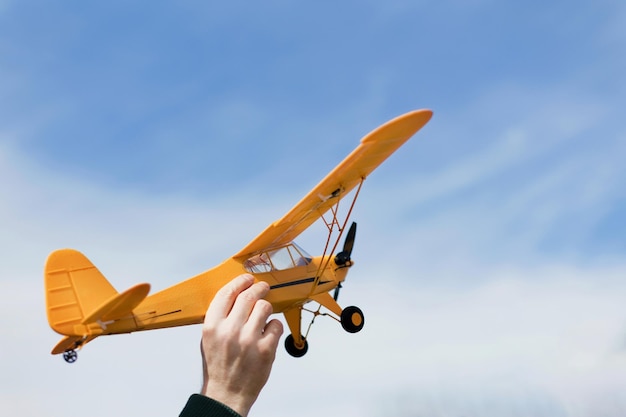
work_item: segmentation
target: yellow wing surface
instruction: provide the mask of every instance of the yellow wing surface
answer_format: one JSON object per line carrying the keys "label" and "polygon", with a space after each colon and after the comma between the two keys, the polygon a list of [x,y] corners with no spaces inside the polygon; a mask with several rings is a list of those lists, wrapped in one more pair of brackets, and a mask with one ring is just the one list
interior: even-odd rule
{"label": "yellow wing surface", "polygon": [[432,111],[423,109],[410,112],[402,115],[382,125],[362,138],[358,147],[351,153],[297,204],[279,220],[273,223],[233,257],[242,260],[262,251],[289,243],[323,215],[345,195],[355,187],[428,122],[432,115]]}

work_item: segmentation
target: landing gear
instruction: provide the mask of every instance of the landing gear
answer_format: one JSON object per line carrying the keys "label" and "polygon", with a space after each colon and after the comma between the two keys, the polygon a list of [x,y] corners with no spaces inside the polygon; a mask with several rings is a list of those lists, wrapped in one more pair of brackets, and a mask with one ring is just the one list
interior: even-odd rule
{"label": "landing gear", "polygon": [[364,316],[361,310],[357,307],[353,306],[348,307],[344,308],[341,314],[340,321],[342,326],[346,331],[350,333],[354,333],[358,332],[363,328],[364,324]]}
{"label": "landing gear", "polygon": [[[329,293],[325,293],[325,295],[317,295],[312,299],[320,304],[319,308],[315,311],[300,307],[289,310],[284,313],[290,328],[290,334],[285,338],[284,343],[285,348],[290,355],[294,357],[302,357],[307,353],[308,349],[307,337],[312,324],[319,315],[328,316],[341,323],[344,330],[350,333],[358,333],[364,326],[365,322],[363,313],[358,307],[350,306],[343,309],[339,306]],[[306,311],[312,313],[313,317],[309,326],[305,333],[306,336],[301,336],[297,345],[293,335],[301,334],[301,311]],[[329,309],[332,313],[319,313],[322,306]]]}
{"label": "landing gear", "polygon": [[77,359],[77,354],[76,350],[72,349],[71,349],[64,351],[63,356],[64,360],[68,363],[74,363]]}
{"label": "landing gear", "polygon": [[302,357],[307,353],[308,349],[308,342],[303,337],[303,346],[297,347],[294,340],[293,335],[289,334],[286,338],[284,344],[287,351],[291,356],[296,357]]}

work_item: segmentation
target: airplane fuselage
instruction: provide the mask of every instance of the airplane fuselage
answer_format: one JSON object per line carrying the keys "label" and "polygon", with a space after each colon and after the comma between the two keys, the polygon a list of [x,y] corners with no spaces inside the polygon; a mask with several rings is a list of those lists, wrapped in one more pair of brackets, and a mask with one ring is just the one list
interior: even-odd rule
{"label": "airplane fuselage", "polygon": [[89,325],[87,329],[75,329],[75,334],[90,334],[97,335],[115,334],[202,323],[206,312],[217,291],[234,277],[246,273],[251,273],[257,281],[266,281],[271,287],[266,299],[272,304],[274,313],[283,313],[292,309],[298,309],[304,304],[333,290],[346,278],[348,267],[338,268],[332,259],[322,256],[310,258],[306,264],[285,269],[273,269],[266,272],[250,272],[242,263],[232,259],[228,259],[219,265],[180,283],[149,296],[135,308],[132,315],[109,323],[103,322]]}

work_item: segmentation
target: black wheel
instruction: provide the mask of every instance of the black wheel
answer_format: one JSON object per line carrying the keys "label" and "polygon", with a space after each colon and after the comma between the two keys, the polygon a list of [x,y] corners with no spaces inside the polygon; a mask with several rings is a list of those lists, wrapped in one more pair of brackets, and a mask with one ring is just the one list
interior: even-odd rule
{"label": "black wheel", "polygon": [[353,306],[348,307],[344,308],[341,314],[341,324],[344,329],[348,332],[353,333],[359,332],[363,328],[364,324],[364,316],[361,310],[357,307]]}
{"label": "black wheel", "polygon": [[302,347],[296,347],[294,339],[291,334],[286,337],[284,345],[285,345],[285,348],[290,355],[294,357],[302,357],[307,353],[308,349],[308,342],[303,338],[304,343]]}
{"label": "black wheel", "polygon": [[77,359],[77,353],[75,350],[71,349],[64,352],[63,355],[64,360],[68,363],[74,363]]}

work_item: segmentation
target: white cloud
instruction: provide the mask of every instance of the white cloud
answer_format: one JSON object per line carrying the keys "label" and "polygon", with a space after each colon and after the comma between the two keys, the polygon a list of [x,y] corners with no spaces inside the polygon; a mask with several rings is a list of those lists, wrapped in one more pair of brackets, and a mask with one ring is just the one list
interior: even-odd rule
{"label": "white cloud", "polygon": [[[624,393],[626,323],[622,297],[626,264],[613,252],[607,259],[585,254],[596,242],[588,236],[607,211],[623,198],[625,132],[621,118],[623,53],[613,46],[623,42],[623,7],[599,36],[595,27],[587,35],[616,55],[599,61],[579,62],[564,74],[542,79],[544,91],[518,84],[515,75],[497,73],[497,86],[476,73],[445,73],[466,76],[483,96],[464,99],[465,90],[441,99],[451,79],[433,77],[444,67],[459,63],[442,59],[436,37],[457,35],[431,28],[405,34],[433,43],[433,51],[412,61],[395,62],[404,52],[383,63],[356,59],[353,63],[370,86],[346,100],[330,100],[322,107],[315,99],[335,96],[310,90],[310,86],[327,85],[328,75],[337,82],[353,79],[355,72],[312,74],[285,68],[323,70],[327,62],[298,60],[276,73],[294,76],[274,95],[275,85],[245,94],[245,77],[228,79],[237,93],[197,100],[214,89],[200,65],[201,74],[172,72],[172,78],[153,78],[155,86],[172,85],[174,96],[146,89],[124,98],[125,108],[137,113],[137,101],[152,97],[205,104],[146,128],[169,153],[174,136],[199,137],[197,131],[227,132],[260,148],[272,134],[307,155],[316,169],[332,163],[328,156],[372,127],[364,123],[403,105],[416,90],[433,94],[420,100],[441,100],[432,122],[418,138],[425,168],[418,178],[405,173],[417,164],[413,155],[399,156],[369,180],[357,208],[360,226],[355,253],[356,263],[339,301],[363,307],[367,327],[357,335],[346,334],[333,320],[319,318],[311,328],[309,355],[297,360],[280,350],[273,375],[252,414],[260,416],[317,415],[487,415],[614,416],[626,414]],[[194,199],[185,194],[153,196],[127,187],[115,189],[43,169],[17,150],[25,137],[46,140],[47,122],[81,109],[67,98],[87,92],[89,100],[102,101],[88,89],[63,92],[65,99],[54,96],[53,107],[36,95],[15,94],[28,86],[47,86],[58,93],[58,84],[48,73],[5,72],[0,89],[10,96],[6,125],[18,139],[0,137],[0,327],[1,402],[5,412],[25,416],[46,415],[177,414],[189,394],[199,387],[198,326],[100,338],[86,348],[72,367],[48,353],[59,337],[46,326],[41,273],[46,255],[55,248],[70,246],[85,251],[119,290],[145,280],[158,290],[209,267],[233,253],[307,192],[290,184],[314,184],[320,177],[301,167],[301,160],[279,161],[246,188],[225,195]],[[211,22],[223,14],[199,13],[198,31],[214,32]],[[233,131],[230,123],[242,109],[255,120]],[[386,19],[415,5],[399,2],[384,10]],[[579,256],[551,256],[559,244]],[[253,189],[276,173],[282,182]],[[220,63],[221,70],[239,69],[242,61]],[[415,78],[415,66],[437,70]],[[313,253],[316,235],[307,236],[305,247]],[[311,55],[307,48],[298,48],[308,60],[327,54]],[[85,67],[85,74],[100,74],[100,68]],[[318,45],[336,46],[332,35]],[[229,58],[247,48],[214,57]],[[316,143],[315,149],[302,148],[301,143]],[[344,20],[338,13],[337,28],[344,28]],[[612,88],[590,94],[598,85]],[[550,237],[558,243],[541,246]]]}
{"label": "white cloud", "polygon": [[[417,222],[415,229],[400,228],[395,220],[393,232],[376,230],[376,213],[359,210],[365,226],[358,236],[358,262],[341,295],[341,303],[361,306],[366,314],[366,328],[357,335],[347,334],[331,319],[319,318],[310,330],[310,354],[296,361],[280,349],[272,378],[254,409],[255,415],[288,416],[297,408],[303,416],[342,412],[345,416],[383,416],[385,403],[394,404],[398,413],[448,416],[462,410],[481,416],[486,403],[496,410],[522,415],[529,409],[565,410],[563,415],[592,416],[608,401],[618,409],[624,405],[619,388],[623,386],[626,364],[624,354],[623,265],[607,268],[552,264],[535,266],[486,264],[469,256],[463,263],[445,262],[472,243],[473,228],[463,229],[458,219],[461,209],[442,210],[435,225],[427,224],[433,217]],[[198,326],[101,338],[86,347],[75,366],[47,354],[58,338],[45,324],[41,271],[46,253],[59,246],[74,246],[87,252],[119,290],[142,280],[163,287],[218,263],[282,213],[282,204],[265,201],[266,209],[229,199],[204,202],[175,197],[154,197],[131,194],[128,190],[103,189],[81,180],[59,177],[32,165],[28,159],[4,145],[0,156],[3,176],[12,180],[2,184],[2,249],[5,254],[1,268],[0,292],[6,296],[1,304],[3,399],[5,409],[21,415],[78,415],[88,408],[93,416],[126,413],[176,414],[189,394],[199,386]],[[420,246],[412,258],[382,244],[401,235],[406,242],[424,239],[423,249],[442,231],[437,248],[445,248],[455,236],[464,238],[447,250],[420,253]],[[445,224],[458,226],[456,234],[445,234]],[[28,401],[34,391],[40,401]]]}

